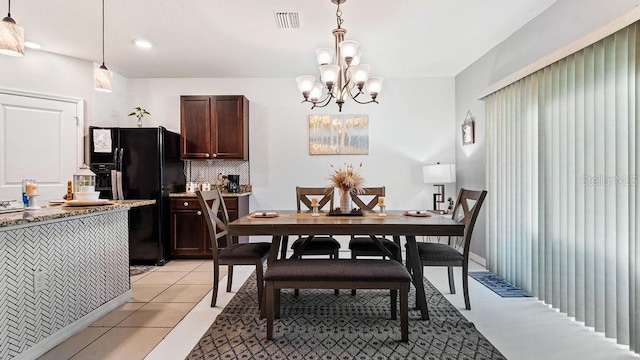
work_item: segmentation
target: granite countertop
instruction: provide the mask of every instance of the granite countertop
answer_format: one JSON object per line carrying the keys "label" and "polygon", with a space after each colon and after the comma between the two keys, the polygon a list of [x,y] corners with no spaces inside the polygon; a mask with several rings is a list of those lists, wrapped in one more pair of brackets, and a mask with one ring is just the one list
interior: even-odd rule
{"label": "granite countertop", "polygon": [[102,212],[119,209],[126,210],[130,208],[155,204],[156,200],[111,200],[105,205],[96,206],[70,207],[60,205],[44,206],[40,209],[36,210],[24,210],[15,212],[0,214],[0,228],[57,219]]}
{"label": "granite countertop", "polygon": [[[252,194],[252,193],[253,192],[250,191],[246,192],[233,193],[225,192],[221,192],[223,197],[237,197],[248,196]],[[176,197],[196,197],[196,193],[184,192],[178,192],[176,193],[171,193],[170,192],[169,197],[175,198]]]}

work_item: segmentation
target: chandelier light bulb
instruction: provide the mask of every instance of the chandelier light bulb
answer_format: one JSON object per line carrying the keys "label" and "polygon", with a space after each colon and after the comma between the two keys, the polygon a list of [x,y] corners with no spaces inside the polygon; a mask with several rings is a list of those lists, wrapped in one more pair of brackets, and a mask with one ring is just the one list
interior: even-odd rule
{"label": "chandelier light bulb", "polygon": [[353,58],[351,62],[351,66],[359,65],[360,63],[362,54],[359,50]]}
{"label": "chandelier light bulb", "polygon": [[373,99],[380,93],[382,86],[383,78],[377,77],[370,77],[367,82],[366,85],[367,92],[370,94]]}
{"label": "chandelier light bulb", "polygon": [[336,65],[321,65],[320,67],[321,77],[322,81],[329,90],[337,81],[340,75],[340,66]]}
{"label": "chandelier light bulb", "polygon": [[339,43],[340,52],[342,56],[348,64],[350,64],[353,58],[357,55],[358,51],[359,44],[357,41],[349,40],[345,40]]}
{"label": "chandelier light bulb", "polygon": [[335,51],[333,49],[327,48],[320,48],[316,50],[316,52],[318,65],[327,65],[332,64]]}
{"label": "chandelier light bulb", "polygon": [[303,95],[306,91],[307,95],[312,89],[315,81],[315,76],[306,75],[304,76],[300,76],[296,78],[296,80],[298,84],[298,89]]}
{"label": "chandelier light bulb", "polygon": [[359,64],[361,65],[352,66],[350,69],[351,75],[351,79],[357,84],[359,89],[361,90],[368,79],[371,66],[366,64]]}
{"label": "chandelier light bulb", "polygon": [[322,84],[318,83],[315,83],[309,95],[309,100],[315,103],[316,102],[319,100],[322,95]]}

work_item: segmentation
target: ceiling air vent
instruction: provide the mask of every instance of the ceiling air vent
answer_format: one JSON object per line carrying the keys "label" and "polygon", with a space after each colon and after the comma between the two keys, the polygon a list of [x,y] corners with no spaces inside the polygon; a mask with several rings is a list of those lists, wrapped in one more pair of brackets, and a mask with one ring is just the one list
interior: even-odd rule
{"label": "ceiling air vent", "polygon": [[300,29],[300,11],[274,11],[274,15],[277,29]]}

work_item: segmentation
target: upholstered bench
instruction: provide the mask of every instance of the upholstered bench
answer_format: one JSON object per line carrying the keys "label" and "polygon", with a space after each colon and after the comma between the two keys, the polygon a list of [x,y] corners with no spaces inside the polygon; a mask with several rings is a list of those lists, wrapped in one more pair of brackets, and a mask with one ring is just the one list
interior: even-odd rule
{"label": "upholstered bench", "polygon": [[267,327],[267,339],[273,339],[273,329],[274,319],[280,315],[280,290],[285,288],[302,289],[389,289],[391,293],[391,319],[397,319],[397,292],[400,291],[400,308],[401,338],[402,342],[408,342],[408,295],[411,277],[408,271],[399,262],[376,259],[362,259],[358,260],[346,259],[292,259],[276,261],[269,265],[264,277],[265,284]]}

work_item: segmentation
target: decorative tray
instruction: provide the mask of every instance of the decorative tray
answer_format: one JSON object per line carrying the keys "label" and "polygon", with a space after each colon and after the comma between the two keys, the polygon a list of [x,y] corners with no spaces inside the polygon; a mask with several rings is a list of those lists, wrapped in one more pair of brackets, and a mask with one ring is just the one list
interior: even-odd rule
{"label": "decorative tray", "polygon": [[419,211],[406,211],[402,214],[405,216],[422,217],[429,217],[432,215],[427,212],[428,211],[421,210]]}
{"label": "decorative tray", "polygon": [[253,218],[274,218],[279,216],[277,212],[255,212],[251,214],[252,219]]}

